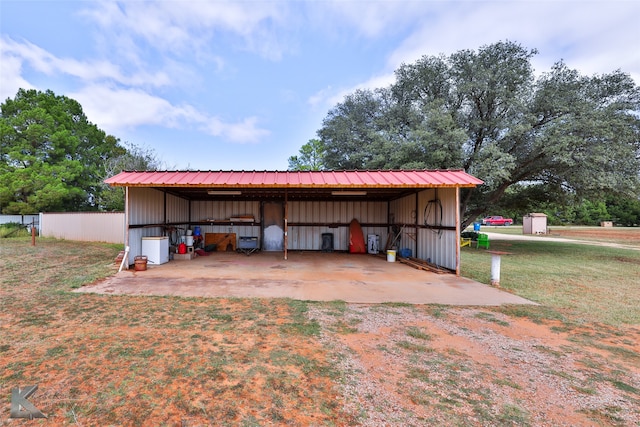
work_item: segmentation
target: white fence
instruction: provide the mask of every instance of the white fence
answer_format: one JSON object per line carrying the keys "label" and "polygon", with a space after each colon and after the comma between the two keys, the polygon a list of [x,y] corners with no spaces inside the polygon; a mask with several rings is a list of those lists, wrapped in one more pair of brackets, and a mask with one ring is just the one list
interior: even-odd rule
{"label": "white fence", "polygon": [[44,237],[50,237],[67,240],[101,242],[114,243],[124,243],[125,227],[125,214],[122,212],[73,212],[69,213],[40,213],[40,235]]}

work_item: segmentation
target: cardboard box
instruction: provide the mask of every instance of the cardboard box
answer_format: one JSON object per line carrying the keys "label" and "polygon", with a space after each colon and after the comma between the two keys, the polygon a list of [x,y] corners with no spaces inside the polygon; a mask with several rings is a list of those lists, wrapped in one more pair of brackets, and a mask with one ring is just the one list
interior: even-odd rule
{"label": "cardboard box", "polygon": [[176,260],[193,260],[191,259],[195,258],[195,253],[191,252],[192,253],[182,254],[177,254],[177,253],[173,255],[173,259]]}

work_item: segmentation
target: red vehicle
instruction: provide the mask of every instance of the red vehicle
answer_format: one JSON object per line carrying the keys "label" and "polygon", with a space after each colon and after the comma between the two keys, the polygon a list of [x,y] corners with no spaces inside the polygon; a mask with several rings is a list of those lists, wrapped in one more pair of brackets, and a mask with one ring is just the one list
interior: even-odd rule
{"label": "red vehicle", "polygon": [[501,216],[488,216],[490,217],[483,218],[482,223],[483,225],[494,226],[509,226],[513,224],[513,219],[509,218],[504,218]]}

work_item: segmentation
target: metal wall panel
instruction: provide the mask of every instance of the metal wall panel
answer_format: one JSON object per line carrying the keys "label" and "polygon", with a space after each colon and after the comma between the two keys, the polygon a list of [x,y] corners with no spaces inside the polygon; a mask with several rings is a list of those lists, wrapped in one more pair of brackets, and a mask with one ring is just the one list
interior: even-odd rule
{"label": "metal wall panel", "polygon": [[[421,255],[420,258],[455,271],[456,265],[456,245],[460,243],[455,230],[443,230],[423,229],[419,231],[418,247],[418,251]],[[425,209],[429,201],[439,200],[442,206],[442,216],[441,225],[447,227],[456,227],[456,189],[450,189],[426,190],[420,193],[419,198],[419,221],[425,225]],[[434,218],[427,218],[428,223],[432,223]]]}
{"label": "metal wall panel", "polygon": [[[290,223],[310,223],[343,224],[339,227],[319,226],[289,226],[288,246],[289,250],[320,250],[322,245],[322,233],[333,233],[334,251],[347,251],[349,244],[349,230],[348,225],[354,218],[363,224],[370,223],[387,224],[387,202],[350,201],[332,202],[315,201],[311,202],[300,202],[296,201],[288,203],[288,217]],[[363,232],[366,240],[368,234],[376,234],[380,236],[380,243],[383,248],[387,232],[385,227],[370,227],[362,226]]]}
{"label": "metal wall panel", "polygon": [[130,249],[128,260],[128,265],[133,265],[135,256],[141,255],[142,245],[142,237],[163,236],[165,232],[164,227],[158,224],[165,223],[165,197],[164,192],[150,188],[139,188],[131,187],[129,190],[129,226],[157,224],[158,226],[154,227],[134,228],[129,228],[128,235],[129,238],[127,243]]}
{"label": "metal wall panel", "polygon": [[261,237],[260,226],[255,226],[234,224],[233,226],[223,225],[208,225],[200,226],[202,234],[209,233],[235,233],[237,237],[243,236],[252,237]]}
{"label": "metal wall panel", "polygon": [[177,223],[181,222],[188,223],[189,221],[189,201],[183,198],[179,197],[169,194],[167,194],[166,199],[166,223]]}
{"label": "metal wall panel", "polygon": [[157,233],[153,234],[149,234],[147,229],[137,228],[139,229],[129,229],[129,246],[130,250],[128,258],[128,266],[134,265],[135,260],[135,256],[142,255],[142,237],[146,237],[154,235],[162,235]]}
{"label": "metal wall panel", "polygon": [[[409,196],[390,202],[390,220],[398,226],[407,225],[403,231],[399,243],[395,245],[398,249],[407,248],[411,249],[413,256],[450,269],[456,269],[456,246],[458,242],[455,230],[443,230],[424,228],[426,224],[434,225],[438,224],[444,227],[456,227],[456,188],[446,188],[424,190],[415,195]],[[440,204],[442,208],[442,213],[440,216]],[[416,228],[409,225],[417,224]],[[437,209],[437,214],[432,213]]]}
{"label": "metal wall panel", "polygon": [[191,203],[191,222],[198,222],[212,220],[224,220],[233,217],[248,215],[252,215],[256,221],[260,221],[260,201],[195,201]]}
{"label": "metal wall panel", "polygon": [[147,188],[137,188],[133,187],[129,189],[129,226],[137,225],[158,224],[163,224],[165,219],[164,208],[164,193],[155,189]]}
{"label": "metal wall panel", "polygon": [[66,213],[43,213],[41,216],[41,235],[44,237],[50,237],[69,240],[117,243],[124,243],[124,234],[125,214],[121,212],[103,213],[105,212],[68,212]]}
{"label": "metal wall panel", "polygon": [[[390,223],[394,224],[402,230],[400,239],[394,245],[398,250],[405,248],[410,249],[413,257],[419,257],[417,250],[417,236],[419,231],[416,227],[416,223],[418,215],[416,205],[418,196],[414,194],[391,202],[389,210]],[[404,224],[405,228],[401,229]]]}

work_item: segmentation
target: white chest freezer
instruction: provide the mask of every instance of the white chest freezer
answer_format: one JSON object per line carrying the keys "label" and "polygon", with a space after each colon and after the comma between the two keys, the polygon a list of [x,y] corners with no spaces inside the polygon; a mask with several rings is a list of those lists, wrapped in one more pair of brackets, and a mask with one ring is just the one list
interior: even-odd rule
{"label": "white chest freezer", "polygon": [[169,236],[159,236],[157,237],[142,237],[141,255],[147,256],[147,260],[150,265],[158,265],[166,263],[169,261]]}

